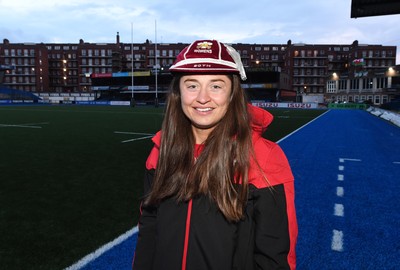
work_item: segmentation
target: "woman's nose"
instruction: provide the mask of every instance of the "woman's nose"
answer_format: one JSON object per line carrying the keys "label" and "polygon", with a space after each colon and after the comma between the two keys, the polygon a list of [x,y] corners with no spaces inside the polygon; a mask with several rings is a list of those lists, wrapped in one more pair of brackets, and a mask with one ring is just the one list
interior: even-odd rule
{"label": "woman's nose", "polygon": [[201,87],[201,88],[198,93],[197,98],[196,100],[200,103],[202,103],[203,104],[208,102],[209,100],[210,102],[210,97],[208,92],[206,88],[205,87]]}

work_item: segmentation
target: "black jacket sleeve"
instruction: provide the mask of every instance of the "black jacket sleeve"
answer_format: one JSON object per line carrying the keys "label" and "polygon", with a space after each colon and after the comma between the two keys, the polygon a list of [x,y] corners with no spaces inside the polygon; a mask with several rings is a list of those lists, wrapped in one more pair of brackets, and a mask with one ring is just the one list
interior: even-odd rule
{"label": "black jacket sleeve", "polygon": [[[157,209],[154,207],[141,205],[141,214],[139,220],[139,232],[138,237],[133,263],[133,270],[148,270],[152,269],[156,238],[156,219]],[[150,189],[154,173],[154,171],[146,171],[145,175],[144,184],[144,194],[148,193]]]}
{"label": "black jacket sleeve", "polygon": [[290,269],[288,261],[288,255],[290,248],[290,240],[286,202],[285,191],[283,184],[279,185],[276,185],[271,188],[269,187],[253,190],[253,210],[254,232],[254,257],[255,269]]}

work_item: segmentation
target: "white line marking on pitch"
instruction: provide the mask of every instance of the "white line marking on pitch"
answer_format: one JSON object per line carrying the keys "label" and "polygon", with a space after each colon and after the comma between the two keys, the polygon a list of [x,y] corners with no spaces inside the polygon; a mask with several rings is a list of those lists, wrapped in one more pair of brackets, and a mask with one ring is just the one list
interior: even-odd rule
{"label": "white line marking on pitch", "polygon": [[335,204],[334,207],[334,215],[337,216],[343,217],[344,215],[344,208],[343,204]]}
{"label": "white line marking on pitch", "polygon": [[400,162],[393,162],[393,164],[400,164]]}
{"label": "white line marking on pitch", "polygon": [[338,197],[343,197],[344,195],[344,188],[339,186],[339,187],[336,188],[336,193]]}
{"label": "white line marking on pitch", "polygon": [[0,127],[8,127],[25,128],[41,128],[43,127],[37,125],[41,125],[50,124],[47,122],[43,122],[41,123],[30,123],[15,125],[17,124],[0,124]]}
{"label": "white line marking on pitch", "polygon": [[139,138],[131,139],[123,141],[121,141],[121,143],[125,143],[134,141],[146,139],[151,138],[155,135],[150,135],[152,136],[147,136]]}
{"label": "white line marking on pitch", "polygon": [[333,230],[333,233],[331,245],[331,249],[337,251],[343,251],[343,232],[338,230]]}
{"label": "white line marking on pitch", "polygon": [[122,134],[137,135],[145,135],[150,136],[150,135],[154,136],[154,134],[146,133],[129,132],[114,131],[114,133],[118,134]]}
{"label": "white line marking on pitch", "polygon": [[133,235],[138,232],[138,227],[136,226],[118,237],[112,241],[102,246],[93,252],[84,257],[72,265],[64,269],[67,270],[77,270],[82,268],[91,262],[98,258],[106,252],[125,241],[126,240]]}
{"label": "white line marking on pitch", "polygon": [[319,116],[315,118],[309,122],[299,128],[282,138],[275,143],[279,143],[278,144],[287,138],[293,135],[294,134],[307,126],[318,119],[323,116],[331,110],[329,110],[325,112]]}
{"label": "white line marking on pitch", "polygon": [[340,174],[338,174],[338,181],[344,181],[344,175]]}
{"label": "white line marking on pitch", "polygon": [[156,134],[145,133],[131,132],[115,131],[113,132],[116,134],[120,134],[137,135],[143,135],[144,137],[137,138],[121,141],[121,143],[126,143],[135,141],[142,140],[150,138],[151,138]]}
{"label": "white line marking on pitch", "polygon": [[344,166],[339,166],[338,169],[339,171],[343,171],[344,170]]}

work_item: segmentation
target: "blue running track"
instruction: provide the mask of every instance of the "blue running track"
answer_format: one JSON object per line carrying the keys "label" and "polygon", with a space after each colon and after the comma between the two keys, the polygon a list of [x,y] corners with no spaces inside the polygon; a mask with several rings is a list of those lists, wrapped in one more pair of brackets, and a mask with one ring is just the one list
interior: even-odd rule
{"label": "blue running track", "polygon": [[[299,235],[297,248],[298,270],[327,269],[331,270],[354,269],[400,269],[400,128],[361,110],[331,110],[299,130],[279,143],[287,155],[296,179],[296,203],[299,227]],[[130,270],[137,235],[135,234],[126,240],[80,268],[73,266],[69,269]]]}

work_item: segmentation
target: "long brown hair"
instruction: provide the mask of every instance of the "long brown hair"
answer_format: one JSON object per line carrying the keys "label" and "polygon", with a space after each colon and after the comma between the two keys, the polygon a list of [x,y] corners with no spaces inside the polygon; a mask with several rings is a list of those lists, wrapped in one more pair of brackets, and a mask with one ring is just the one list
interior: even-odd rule
{"label": "long brown hair", "polygon": [[162,126],[162,134],[159,158],[151,191],[144,204],[158,204],[164,199],[172,197],[179,201],[187,201],[201,194],[208,195],[216,204],[228,221],[238,221],[242,216],[248,193],[248,173],[250,156],[252,152],[251,132],[249,115],[247,109],[247,99],[241,86],[238,75],[228,75],[232,82],[231,100],[226,113],[204,143],[204,148],[195,162],[194,157],[195,140],[191,128],[191,123],[182,110],[179,83],[182,76],[177,75],[173,79],[170,86],[165,115]]}

